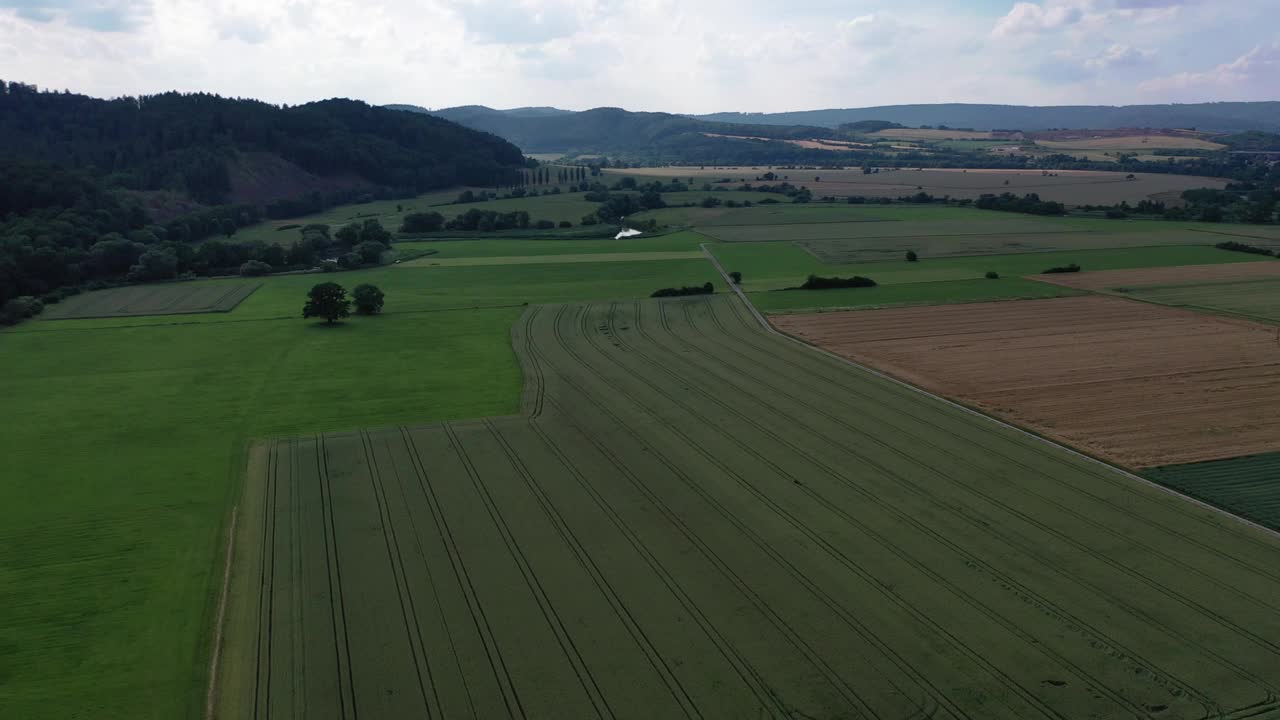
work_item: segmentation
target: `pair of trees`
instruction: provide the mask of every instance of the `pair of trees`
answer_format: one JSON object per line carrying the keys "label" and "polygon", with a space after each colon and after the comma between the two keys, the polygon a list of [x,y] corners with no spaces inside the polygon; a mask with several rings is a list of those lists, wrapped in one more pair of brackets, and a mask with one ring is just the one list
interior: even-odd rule
{"label": "pair of trees", "polygon": [[367,315],[379,313],[384,305],[384,293],[376,286],[369,284],[362,284],[355,287],[352,294],[352,299],[348,299],[345,288],[336,283],[327,282],[315,285],[309,292],[303,311],[303,318],[319,317],[325,319],[326,324],[333,324],[338,320],[350,316],[353,302],[357,313]]}

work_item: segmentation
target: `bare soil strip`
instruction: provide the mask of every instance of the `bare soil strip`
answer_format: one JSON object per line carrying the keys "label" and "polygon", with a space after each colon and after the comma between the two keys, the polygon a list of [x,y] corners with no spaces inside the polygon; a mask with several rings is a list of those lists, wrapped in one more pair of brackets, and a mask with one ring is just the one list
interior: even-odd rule
{"label": "bare soil strip", "polygon": [[1273,327],[1113,298],[1078,297],[1016,302],[780,316],[773,320],[781,330],[946,396],[957,399],[1118,464],[1138,468],[1239,456],[1280,449],[1280,415],[1273,411],[1280,399],[1280,354]]}
{"label": "bare soil strip", "polygon": [[1195,265],[1072,273],[1030,275],[1028,279],[1079,289],[1098,290],[1151,286],[1182,285],[1261,279],[1280,277],[1280,261],[1260,261],[1254,262]]}

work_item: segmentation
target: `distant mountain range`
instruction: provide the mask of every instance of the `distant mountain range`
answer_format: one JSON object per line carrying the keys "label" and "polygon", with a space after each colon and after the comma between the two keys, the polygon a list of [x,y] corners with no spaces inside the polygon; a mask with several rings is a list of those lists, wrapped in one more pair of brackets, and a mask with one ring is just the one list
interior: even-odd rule
{"label": "distant mountain range", "polygon": [[1280,102],[1223,102],[1218,103],[1115,106],[1035,106],[954,104],[903,105],[774,113],[721,113],[693,116],[706,121],[753,124],[780,125],[804,124],[834,127],[847,123],[869,120],[885,120],[909,126],[938,125],[979,130],[1012,129],[1030,131],[1054,128],[1091,129],[1129,128],[1192,128],[1209,132],[1271,131],[1280,130]]}
{"label": "distant mountain range", "polygon": [[715,143],[715,135],[769,139],[803,139],[834,136],[832,128],[796,124],[780,125],[743,125],[725,122],[714,122],[666,113],[632,112],[617,108],[599,108],[578,112],[546,108],[522,108],[510,110],[497,110],[481,106],[467,106],[434,110],[408,105],[391,105],[390,108],[433,115],[473,129],[491,133],[512,142],[526,152],[564,152],[597,153],[662,152],[691,144]]}
{"label": "distant mountain range", "polygon": [[648,151],[715,135],[779,139],[836,137],[835,128],[857,122],[884,121],[912,127],[927,125],[980,130],[1013,129],[1031,131],[1055,128],[1092,129],[1135,128],[1193,128],[1208,132],[1280,131],[1280,102],[1249,102],[1170,105],[1030,107],[1026,106],[958,104],[910,105],[772,113],[721,113],[691,116],[665,113],[631,112],[616,108],[599,108],[578,112],[546,107],[532,107],[498,110],[482,106],[468,106],[431,110],[411,105],[390,105],[394,109],[431,114],[508,139],[526,152],[611,152]]}

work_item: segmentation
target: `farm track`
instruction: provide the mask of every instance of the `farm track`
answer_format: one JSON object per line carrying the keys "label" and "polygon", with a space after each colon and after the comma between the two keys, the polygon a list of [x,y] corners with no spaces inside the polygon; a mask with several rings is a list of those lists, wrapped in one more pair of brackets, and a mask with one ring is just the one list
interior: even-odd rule
{"label": "farm track", "polygon": [[1280,599],[1280,542],[1094,464],[766,333],[738,302],[720,298],[530,307],[511,334],[526,375],[523,416],[276,440],[240,523],[251,542],[240,542],[233,579],[242,608],[226,651],[219,718],[573,717],[626,718],[1280,718]]}

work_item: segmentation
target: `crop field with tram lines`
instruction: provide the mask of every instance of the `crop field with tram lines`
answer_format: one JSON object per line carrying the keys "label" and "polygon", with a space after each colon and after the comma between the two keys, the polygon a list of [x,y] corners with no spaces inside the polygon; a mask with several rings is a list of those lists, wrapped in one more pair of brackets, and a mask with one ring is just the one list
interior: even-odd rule
{"label": "crop field with tram lines", "polygon": [[348,717],[1205,718],[1280,718],[1280,585],[1275,538],[1095,463],[764,331],[736,299],[669,300],[530,306],[512,333],[527,378],[521,416],[299,436],[257,445],[241,506],[218,717]]}
{"label": "crop field with tram lines", "polygon": [[48,309],[46,317],[56,319],[108,318],[203,313],[223,313],[231,311],[259,288],[260,283],[252,282],[221,283],[201,282],[179,282],[159,284],[121,287],[91,292],[75,296]]}

